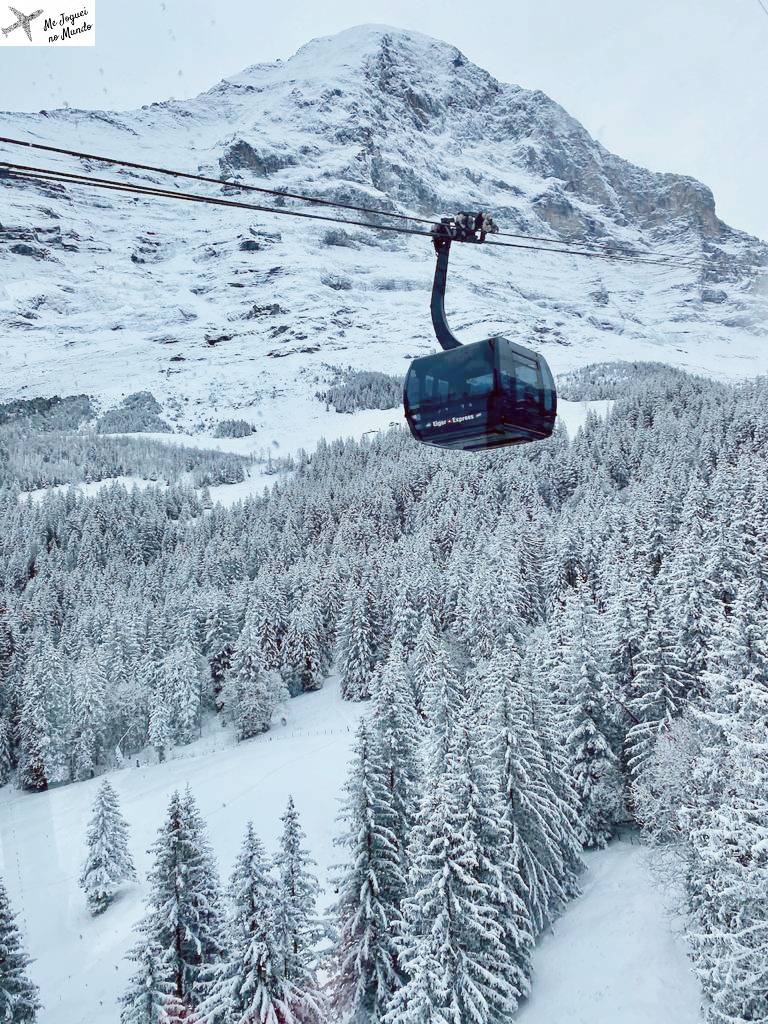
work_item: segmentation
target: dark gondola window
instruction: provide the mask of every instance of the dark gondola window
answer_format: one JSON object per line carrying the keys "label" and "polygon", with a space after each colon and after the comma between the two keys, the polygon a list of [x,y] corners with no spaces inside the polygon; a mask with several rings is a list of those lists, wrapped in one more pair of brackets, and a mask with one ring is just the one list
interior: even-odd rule
{"label": "dark gondola window", "polygon": [[544,390],[543,403],[544,410],[548,413],[552,413],[555,407],[556,389],[554,379],[546,363],[542,361],[541,369],[543,388]]}
{"label": "dark gondola window", "polygon": [[500,340],[498,344],[502,389],[515,397],[516,402],[520,405],[539,405],[542,386],[538,366],[535,360],[527,358],[516,352]]}
{"label": "dark gondola window", "polygon": [[555,398],[555,389],[554,380],[545,362],[528,358],[516,351],[499,339],[499,358],[502,389],[515,398],[517,404],[528,408],[535,406],[545,413],[553,413]]}
{"label": "dark gondola window", "polygon": [[489,396],[494,387],[493,353],[489,343],[478,343],[445,352],[428,359],[416,361],[408,377],[408,401],[415,406],[425,402],[449,403],[473,397]]}

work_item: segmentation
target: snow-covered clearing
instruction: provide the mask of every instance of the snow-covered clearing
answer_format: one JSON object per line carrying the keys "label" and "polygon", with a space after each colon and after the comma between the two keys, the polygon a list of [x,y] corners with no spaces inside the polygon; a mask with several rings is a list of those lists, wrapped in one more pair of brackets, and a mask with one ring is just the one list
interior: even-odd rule
{"label": "snow-covered clearing", "polygon": [[[273,456],[296,456],[301,449],[311,452],[320,440],[332,441],[351,437],[358,438],[400,425],[406,427],[401,409],[359,411],[351,415],[324,411],[309,420],[286,419],[283,424],[280,442],[273,446]],[[125,435],[185,447],[211,449],[242,455],[262,456],[265,452],[256,434],[243,438],[222,439],[206,434],[157,433]],[[237,483],[216,485],[209,488],[212,500],[226,506],[258,494],[281,477],[267,471],[266,463],[258,462],[248,470],[244,480]],[[92,496],[103,488],[118,483],[129,489],[136,487],[158,486],[157,482],[146,480],[136,475],[113,477],[87,483],[63,484],[20,493],[20,500],[42,501],[47,494],[66,491],[71,487],[83,496]],[[572,437],[583,426],[589,413],[605,417],[614,403],[610,400],[572,402],[560,399],[558,403],[558,417]]]}
{"label": "snow-covered clearing", "polygon": [[602,417],[606,417],[614,404],[612,400],[599,400],[574,402],[558,399],[558,420],[563,423],[570,437],[573,437],[586,422],[589,413]]}
{"label": "snow-covered clearing", "polygon": [[72,488],[83,496],[92,496],[98,493],[102,488],[118,484],[129,490],[135,487],[141,489],[152,485],[157,486],[157,482],[145,480],[138,476],[122,476],[110,477],[103,480],[84,482],[73,484],[59,484],[48,487],[43,487],[20,493],[19,500],[30,500],[34,502],[41,502],[47,495],[65,492]]}
{"label": "snow-covered clearing", "polygon": [[535,953],[532,997],[520,1013],[520,1024],[699,1024],[701,992],[688,964],[683,938],[677,934],[664,906],[664,897],[650,871],[647,848],[626,839],[613,842],[605,851],[586,853],[587,869],[582,881],[583,895],[571,905],[549,933],[544,935]]}
{"label": "snow-covered clearing", "polygon": [[322,881],[337,858],[331,840],[350,747],[361,706],[342,702],[337,682],[329,680],[323,690],[290,701],[285,727],[279,721],[271,733],[247,742],[214,750],[211,736],[180,750],[171,762],[116,771],[109,775],[131,829],[131,848],[142,883],[126,890],[102,917],[90,918],[77,880],[85,850],[83,839],[99,780],[76,784],[38,794],[24,794],[7,786],[0,791],[0,870],[19,915],[35,963],[31,971],[41,988],[44,1024],[114,1024],[118,1016],[116,1001],[124,990],[131,967],[123,958],[134,941],[132,926],[141,917],[145,891],[143,881],[151,861],[146,852],[160,825],[173,789],[190,785],[207,822],[223,879],[228,877],[248,818],[269,847],[274,849],[288,795],[293,794]]}

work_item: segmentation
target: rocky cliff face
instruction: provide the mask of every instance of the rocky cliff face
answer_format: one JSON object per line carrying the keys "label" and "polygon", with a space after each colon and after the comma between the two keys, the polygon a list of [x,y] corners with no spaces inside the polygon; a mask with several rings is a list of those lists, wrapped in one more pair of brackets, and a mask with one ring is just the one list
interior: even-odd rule
{"label": "rocky cliff face", "polygon": [[[744,375],[762,370],[766,299],[762,273],[768,262],[768,246],[720,222],[710,190],[694,179],[646,171],[606,151],[584,128],[544,94],[498,82],[451,46],[415,33],[367,25],[308,43],[286,62],[253,66],[190,101],[158,103],[124,114],[72,110],[0,116],[2,134],[174,167],[428,216],[469,208],[491,209],[505,230],[658,249],[710,259],[706,273],[495,250],[456,252],[448,306],[462,310],[470,339],[497,330],[541,347],[558,370],[602,358],[659,358],[715,372]],[[132,199],[69,188],[4,183],[0,189],[0,347],[6,355],[0,398],[57,391],[89,391],[112,401],[127,391],[148,389],[175,406],[180,424],[203,425],[210,409],[264,408],[270,396],[310,402],[316,380],[338,363],[401,372],[407,357],[432,348],[427,308],[432,262],[428,243],[262,215]],[[33,157],[22,162],[73,167],[72,161]]]}

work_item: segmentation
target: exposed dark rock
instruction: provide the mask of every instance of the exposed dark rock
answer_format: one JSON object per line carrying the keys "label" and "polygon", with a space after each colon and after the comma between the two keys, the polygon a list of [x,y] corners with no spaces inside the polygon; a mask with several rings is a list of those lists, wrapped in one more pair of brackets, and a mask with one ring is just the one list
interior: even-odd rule
{"label": "exposed dark rock", "polygon": [[17,255],[26,256],[41,260],[50,258],[50,253],[45,249],[22,242],[10,246],[10,252]]}
{"label": "exposed dark rock", "polygon": [[256,175],[264,177],[281,169],[295,164],[295,158],[289,155],[270,152],[265,150],[260,151],[244,140],[239,140],[227,148],[224,155],[219,161],[222,173],[230,173],[237,170],[247,170]]}
{"label": "exposed dark rock", "polygon": [[278,303],[263,305],[253,305],[249,311],[244,315],[243,319],[258,319],[267,316],[273,316],[281,314],[287,314],[288,310],[284,308]]}

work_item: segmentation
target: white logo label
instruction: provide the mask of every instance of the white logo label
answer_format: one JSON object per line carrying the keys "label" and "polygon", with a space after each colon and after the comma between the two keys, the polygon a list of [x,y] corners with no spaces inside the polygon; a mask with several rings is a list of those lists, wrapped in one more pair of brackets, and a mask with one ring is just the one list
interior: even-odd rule
{"label": "white logo label", "polygon": [[95,0],[87,0],[78,4],[67,2],[54,6],[50,1],[43,7],[37,7],[34,0],[16,0],[26,5],[24,9],[8,4],[6,0],[0,0],[0,46],[95,46]]}

